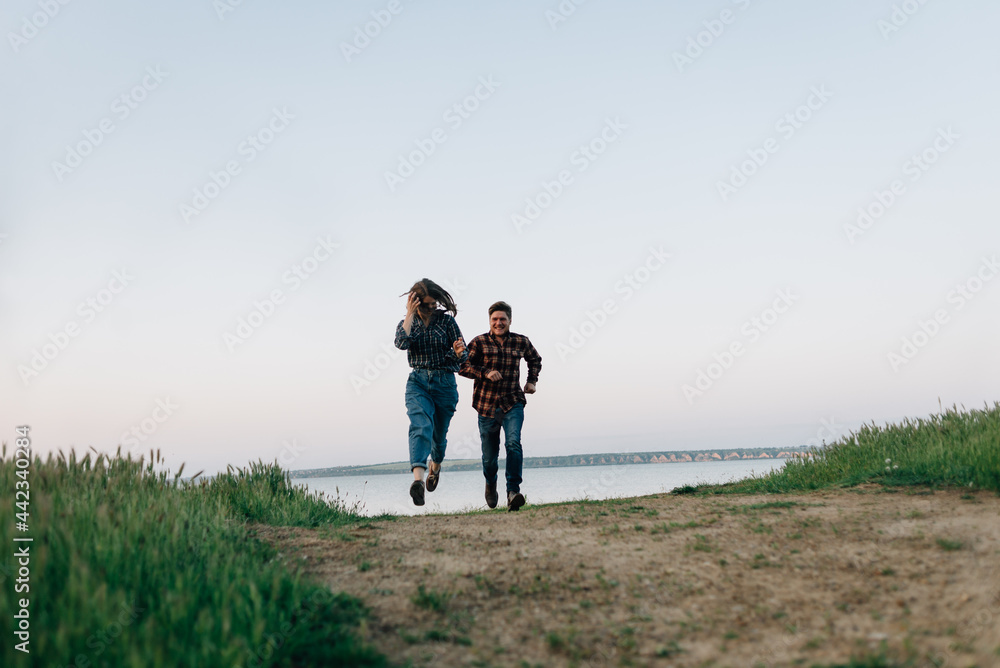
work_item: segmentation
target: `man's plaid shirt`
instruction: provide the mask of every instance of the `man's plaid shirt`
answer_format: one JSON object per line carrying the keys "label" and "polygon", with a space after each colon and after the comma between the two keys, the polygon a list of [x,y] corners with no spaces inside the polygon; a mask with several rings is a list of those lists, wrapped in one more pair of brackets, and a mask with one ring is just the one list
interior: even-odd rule
{"label": "man's plaid shirt", "polygon": [[[541,357],[531,343],[528,337],[508,331],[501,345],[491,332],[477,336],[467,345],[468,359],[460,368],[460,375],[474,379],[473,406],[481,416],[494,417],[497,406],[505,413],[518,403],[526,404],[526,399],[519,382],[520,360],[524,359],[528,365],[527,383],[536,383],[541,369]],[[491,381],[486,377],[489,372],[496,370],[503,378],[498,381]]]}
{"label": "man's plaid shirt", "polygon": [[394,344],[398,349],[407,350],[407,358],[410,366],[415,369],[434,369],[458,372],[460,363],[467,359],[468,353],[464,352],[460,360],[454,353],[453,342],[463,336],[454,318],[443,310],[437,310],[432,318],[429,326],[425,326],[423,320],[418,316],[414,316],[411,326],[410,334],[406,335],[402,319],[397,326]]}

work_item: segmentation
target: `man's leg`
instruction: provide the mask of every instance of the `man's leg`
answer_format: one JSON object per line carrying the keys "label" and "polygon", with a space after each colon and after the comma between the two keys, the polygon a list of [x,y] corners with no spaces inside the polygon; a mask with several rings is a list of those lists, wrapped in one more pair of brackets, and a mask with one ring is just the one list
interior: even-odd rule
{"label": "man's leg", "polygon": [[489,508],[495,508],[497,501],[496,486],[497,480],[500,430],[500,423],[492,417],[485,417],[479,414],[478,421],[481,440],[483,473],[486,481],[486,498]]}
{"label": "man's leg", "polygon": [[523,456],[521,442],[521,430],[523,422],[523,404],[517,403],[503,417],[503,427],[505,440],[506,462],[505,475],[509,510],[518,510],[524,503],[524,497],[520,493],[520,485],[522,481]]}
{"label": "man's leg", "polygon": [[523,454],[521,443],[521,431],[523,423],[523,404],[517,403],[503,417],[503,427],[505,440],[506,462],[506,479],[508,492],[519,492],[522,480]]}

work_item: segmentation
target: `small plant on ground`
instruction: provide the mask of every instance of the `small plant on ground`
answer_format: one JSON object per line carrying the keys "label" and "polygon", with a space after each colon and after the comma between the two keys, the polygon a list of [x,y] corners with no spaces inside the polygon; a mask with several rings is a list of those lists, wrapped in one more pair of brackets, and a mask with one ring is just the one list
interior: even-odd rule
{"label": "small plant on ground", "polygon": [[938,538],[936,541],[937,545],[946,551],[956,551],[962,549],[964,545],[962,541],[955,541],[947,539],[942,538]]}
{"label": "small plant on ground", "polygon": [[452,597],[450,593],[431,590],[427,590],[423,584],[419,584],[416,592],[411,598],[411,602],[418,607],[437,612],[443,612],[447,609],[448,604]]}

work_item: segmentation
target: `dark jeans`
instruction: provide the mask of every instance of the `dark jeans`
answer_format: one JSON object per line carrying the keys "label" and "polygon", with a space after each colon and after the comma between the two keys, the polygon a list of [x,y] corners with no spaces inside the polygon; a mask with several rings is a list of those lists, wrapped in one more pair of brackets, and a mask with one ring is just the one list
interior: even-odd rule
{"label": "dark jeans", "polygon": [[478,416],[481,441],[483,473],[487,482],[495,485],[497,480],[500,434],[501,426],[504,432],[504,442],[506,454],[506,488],[508,492],[519,492],[522,479],[522,471],[523,457],[520,436],[524,417],[523,412],[524,406],[520,402],[504,413],[497,407],[494,418]]}
{"label": "dark jeans", "polygon": [[447,432],[459,398],[454,372],[442,370],[413,369],[410,374],[406,385],[405,402],[410,421],[409,434],[409,449],[411,469],[417,467],[427,468],[428,455],[436,463],[441,463],[445,457]]}

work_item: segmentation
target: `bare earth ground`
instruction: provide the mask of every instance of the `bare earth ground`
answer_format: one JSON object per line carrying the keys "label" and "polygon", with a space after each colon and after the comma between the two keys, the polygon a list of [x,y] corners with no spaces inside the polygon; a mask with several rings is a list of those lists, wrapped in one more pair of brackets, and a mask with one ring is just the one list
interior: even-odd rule
{"label": "bare earth ground", "polygon": [[361,634],[397,664],[419,666],[755,666],[834,665],[884,652],[891,660],[922,665],[1000,667],[1000,499],[994,494],[904,488],[895,492],[875,486],[792,496],[659,496],[531,507],[516,513],[497,511],[455,515],[419,516],[369,523],[342,532],[256,526],[256,532],[317,580],[362,599],[372,610]]}

